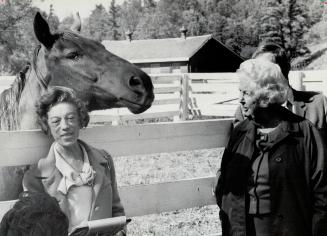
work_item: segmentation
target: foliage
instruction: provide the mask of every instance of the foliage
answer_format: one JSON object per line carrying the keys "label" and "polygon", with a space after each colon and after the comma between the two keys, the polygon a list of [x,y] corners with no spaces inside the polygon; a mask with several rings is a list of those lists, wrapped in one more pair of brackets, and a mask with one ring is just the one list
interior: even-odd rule
{"label": "foliage", "polygon": [[137,30],[138,26],[138,25],[143,14],[142,0],[128,0],[123,3],[121,7],[121,11],[120,12],[121,16],[118,21],[121,26],[121,33],[125,35],[125,32],[129,31],[133,33]]}
{"label": "foliage", "polygon": [[32,26],[33,18],[37,9],[33,7],[30,0],[7,0],[5,3],[0,5],[0,65],[1,65],[0,69],[2,74],[15,73],[21,69],[31,56],[32,51],[33,47],[36,43],[34,37],[33,29]]}
{"label": "foliage", "polygon": [[[307,43],[319,40],[327,36],[326,17],[326,5],[317,0],[188,0],[125,0],[122,4],[118,5],[116,0],[108,1],[108,6],[96,5],[90,16],[83,16],[82,31],[83,35],[100,41],[105,39],[120,40],[124,38],[126,31],[130,31],[135,39],[180,37],[180,29],[183,25],[188,31],[188,36],[208,34],[213,34],[215,38],[245,58],[249,58],[255,49],[261,41],[271,41],[276,42],[284,46],[292,58],[308,53]],[[0,5],[0,73],[16,73],[31,56],[31,51],[36,42],[32,26],[33,16],[38,9],[31,5],[32,0],[7,0],[5,4]],[[49,13],[42,13],[48,20],[52,31],[70,27],[74,17],[70,16],[59,21],[52,6],[50,6]]]}
{"label": "foliage", "polygon": [[288,52],[290,57],[292,59],[306,54],[310,52],[306,45],[307,42],[305,41],[304,34],[308,31],[309,23],[310,23],[307,12],[308,11],[304,4],[299,3],[295,0],[288,0],[283,2],[284,4],[286,15],[283,20],[283,31],[285,35],[285,42],[284,46]]}
{"label": "foliage", "polygon": [[105,8],[102,4],[98,4],[100,5],[96,5],[95,9],[92,11],[90,16],[88,20],[88,27],[89,31],[85,33],[88,37],[101,41],[107,37],[110,23],[109,22],[109,15]]}
{"label": "foliage", "polygon": [[54,11],[53,5],[51,4],[50,3],[49,16],[47,18],[48,23],[51,31],[54,32],[58,30],[59,24],[59,20],[58,15],[57,17]]}
{"label": "foliage", "polygon": [[119,26],[117,20],[119,12],[119,9],[115,2],[115,0],[112,0],[110,4],[109,13],[109,39],[116,40],[118,40],[120,37],[119,30]]}
{"label": "foliage", "polygon": [[288,53],[290,58],[293,59],[299,56],[309,53],[309,50],[306,46],[307,42],[304,36],[310,26],[311,20],[310,22],[308,7],[307,9],[306,5],[296,0],[268,0],[266,5],[264,8],[264,13],[261,19],[261,28],[260,37],[261,41],[265,41],[272,42],[276,43],[284,47]]}
{"label": "foliage", "polygon": [[[72,25],[74,21],[74,17],[73,14],[70,15],[62,19],[62,22],[61,20],[59,27],[58,25],[59,30],[62,30],[69,29]],[[82,29],[83,31],[83,28]]]}
{"label": "foliage", "polygon": [[260,20],[261,22],[260,33],[259,37],[261,42],[272,42],[278,44],[282,46],[285,44],[285,41],[283,33],[283,27],[282,23],[284,11],[282,4],[275,0],[268,0],[265,7],[263,8],[263,12],[262,17]]}

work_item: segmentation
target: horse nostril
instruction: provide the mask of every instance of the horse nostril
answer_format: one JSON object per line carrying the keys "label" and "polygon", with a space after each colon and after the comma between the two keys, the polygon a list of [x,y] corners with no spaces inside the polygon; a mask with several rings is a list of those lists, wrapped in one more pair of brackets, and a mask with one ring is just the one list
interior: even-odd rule
{"label": "horse nostril", "polygon": [[138,87],[143,85],[142,79],[141,78],[132,76],[129,81],[129,86],[132,88]]}

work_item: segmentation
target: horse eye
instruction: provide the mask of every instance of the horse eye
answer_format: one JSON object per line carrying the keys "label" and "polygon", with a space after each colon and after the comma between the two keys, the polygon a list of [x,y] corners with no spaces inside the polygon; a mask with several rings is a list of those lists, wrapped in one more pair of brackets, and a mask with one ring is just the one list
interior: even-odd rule
{"label": "horse eye", "polygon": [[77,52],[73,52],[71,53],[70,53],[67,55],[66,56],[67,59],[74,60],[78,60],[80,56]]}

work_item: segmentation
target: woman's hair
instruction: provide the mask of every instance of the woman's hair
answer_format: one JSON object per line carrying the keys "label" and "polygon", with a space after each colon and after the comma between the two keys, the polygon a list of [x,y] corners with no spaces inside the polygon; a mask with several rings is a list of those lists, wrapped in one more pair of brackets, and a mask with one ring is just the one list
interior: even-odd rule
{"label": "woman's hair", "polygon": [[240,81],[251,93],[255,104],[260,107],[266,107],[269,105],[276,104],[280,105],[284,103],[287,99],[287,95],[289,88],[288,81],[284,77],[278,65],[266,60],[260,59],[250,59],[241,63],[240,67],[237,71],[237,73],[241,81]]}
{"label": "woman's hair", "polygon": [[75,93],[72,89],[64,87],[58,86],[54,86],[49,88],[46,93],[41,96],[39,100],[36,104],[36,112],[38,116],[38,123],[40,124],[41,128],[45,133],[49,133],[48,118],[48,113],[51,108],[52,107],[60,103],[67,103],[71,104],[75,106],[78,114],[80,124],[80,128],[83,128],[87,126],[90,118],[89,117],[88,111],[84,103],[79,99],[77,97]]}
{"label": "woman's hair", "polygon": [[68,234],[69,221],[65,214],[61,210],[59,205],[56,199],[45,193],[35,192],[23,192],[20,197],[18,202],[16,202],[12,209],[7,212],[2,219],[0,226],[0,236],[22,236],[24,235],[29,236],[41,236],[45,235],[58,236],[67,236]]}
{"label": "woman's hair", "polygon": [[276,63],[281,69],[281,71],[286,79],[288,79],[288,75],[291,67],[290,61],[285,49],[279,45],[274,43],[264,43],[260,45],[259,45],[255,52],[253,53],[252,58],[254,59],[261,55],[265,53],[270,53],[273,55],[274,59],[274,63]]}

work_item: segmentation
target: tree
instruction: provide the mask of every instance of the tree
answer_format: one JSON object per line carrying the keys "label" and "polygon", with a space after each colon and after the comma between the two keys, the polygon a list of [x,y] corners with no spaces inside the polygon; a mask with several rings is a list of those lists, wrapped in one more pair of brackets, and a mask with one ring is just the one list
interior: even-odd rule
{"label": "tree", "polygon": [[245,33],[244,29],[242,24],[230,18],[228,23],[229,31],[227,32],[230,36],[225,42],[226,46],[238,54],[240,54],[242,50],[242,49],[245,45],[244,44],[243,37]]}
{"label": "tree", "polygon": [[153,12],[155,10],[156,6],[156,2],[153,0],[144,0],[143,3],[143,4],[145,11],[149,12]]}
{"label": "tree", "polygon": [[114,40],[118,40],[120,37],[118,22],[117,21],[119,9],[116,4],[115,1],[116,0],[112,0],[109,9],[109,27],[108,38]]}
{"label": "tree", "polygon": [[143,11],[142,2],[141,0],[127,0],[129,1],[124,1],[121,7],[120,16],[118,22],[118,23],[121,27],[122,34],[124,35],[127,30],[128,32],[128,30],[132,33],[134,33],[137,29],[139,23],[143,15]]}
{"label": "tree", "polygon": [[304,35],[308,30],[310,22],[308,15],[308,10],[304,4],[299,1],[295,0],[282,0],[278,1],[274,0],[268,0],[266,8],[265,6],[265,11],[261,20],[261,30],[260,37],[261,41],[265,41],[272,42],[279,44],[285,48],[289,55],[291,59],[305,54],[310,52],[306,45],[306,41]]}
{"label": "tree", "polygon": [[189,9],[191,10],[187,10],[183,11],[182,15],[183,19],[183,24],[187,29],[190,35],[196,36],[205,34],[207,31],[207,20],[199,10],[193,9]]}
{"label": "tree", "polygon": [[261,20],[261,24],[260,33],[259,37],[262,42],[271,42],[284,46],[285,42],[283,32],[283,25],[281,19],[283,19],[284,15],[284,10],[282,4],[275,0],[268,0],[267,5],[263,8],[263,12]]}
{"label": "tree", "polygon": [[304,4],[299,3],[295,0],[284,0],[283,4],[285,11],[284,17],[282,21],[283,25],[283,30],[285,41],[284,47],[285,47],[289,54],[290,58],[296,58],[297,56],[301,56],[310,52],[306,46],[307,42],[304,38],[304,34],[308,31],[309,22],[308,11]]}
{"label": "tree", "polygon": [[228,22],[226,17],[222,16],[218,13],[218,12],[210,14],[207,18],[208,20],[207,32],[214,35],[214,37],[218,39],[219,41],[224,42],[227,40],[228,34],[227,36],[228,28]]}
{"label": "tree", "polygon": [[218,2],[217,6],[217,10],[220,15],[227,17],[231,17],[233,13],[233,2],[230,0],[223,0],[219,2]]}
{"label": "tree", "polygon": [[39,9],[32,6],[32,0],[7,0],[5,3],[0,5],[0,66],[0,73],[13,74],[17,73],[32,56],[33,49],[37,42],[34,35],[33,26],[33,21],[36,11],[40,11]]}
{"label": "tree", "polygon": [[107,12],[102,4],[98,4],[100,5],[96,5],[94,10],[92,11],[90,16],[88,20],[88,36],[91,38],[101,41],[108,36],[110,28],[109,16]]}
{"label": "tree", "polygon": [[53,32],[58,30],[59,24],[59,20],[58,16],[54,13],[54,9],[52,4],[50,4],[49,14],[47,18],[48,23],[51,31]]}
{"label": "tree", "polygon": [[[171,23],[171,19],[169,15],[164,12],[160,12],[157,8],[156,11],[150,14],[146,14],[143,18],[141,18],[137,28],[134,34],[136,38],[147,39],[167,38],[168,37],[176,37],[178,29],[175,25]],[[164,24],[162,23],[165,22]]]}
{"label": "tree", "polygon": [[[73,25],[74,21],[75,18],[74,18],[73,14],[69,14],[71,15],[67,16],[61,20],[61,21],[58,27],[60,31],[61,30],[68,29]],[[83,31],[83,26],[82,29]]]}

